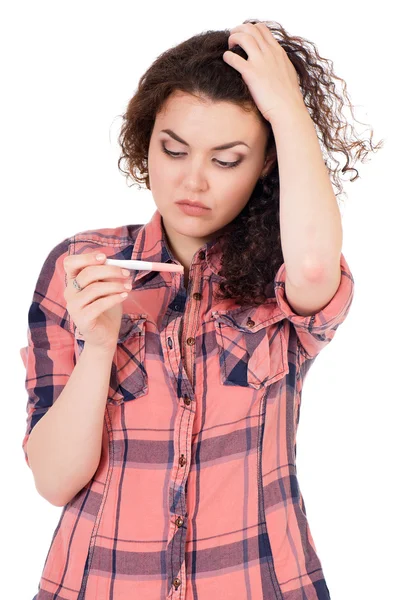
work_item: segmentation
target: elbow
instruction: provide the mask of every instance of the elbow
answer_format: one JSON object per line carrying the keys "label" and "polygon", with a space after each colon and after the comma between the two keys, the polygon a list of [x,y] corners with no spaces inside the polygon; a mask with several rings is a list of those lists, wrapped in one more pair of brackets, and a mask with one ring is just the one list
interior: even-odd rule
{"label": "elbow", "polygon": [[35,454],[29,446],[29,444],[32,438],[29,438],[26,448],[26,461],[32,473],[36,490],[41,497],[54,506],[61,507],[67,503],[60,493],[54,491],[53,487],[48,480],[48,477],[43,479],[43,475],[47,474],[47,469],[43,470],[42,465],[37,465]]}
{"label": "elbow", "polygon": [[68,503],[66,502],[59,496],[55,496],[51,493],[45,492],[38,486],[36,480],[35,482],[35,486],[37,491],[41,497],[54,506],[59,507],[63,507],[63,506]]}
{"label": "elbow", "polygon": [[61,502],[57,500],[53,500],[46,498],[45,498],[48,502],[54,506],[59,507],[63,507],[68,503],[66,502]]}

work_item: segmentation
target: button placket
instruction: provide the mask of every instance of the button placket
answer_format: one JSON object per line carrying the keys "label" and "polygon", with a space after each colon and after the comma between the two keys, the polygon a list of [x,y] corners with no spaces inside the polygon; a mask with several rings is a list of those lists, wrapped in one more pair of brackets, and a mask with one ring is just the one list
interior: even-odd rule
{"label": "button placket", "polygon": [[[191,335],[185,339],[184,335],[186,330],[185,326],[190,325],[190,320],[188,316],[188,320],[184,319],[180,339],[181,358],[183,362],[185,370],[188,376],[188,380],[191,381],[190,373],[185,362],[187,353],[184,350],[187,346],[191,348],[195,346],[196,341],[195,337]],[[188,460],[186,454],[180,454],[178,460],[178,468],[186,468]],[[184,519],[182,516],[178,516],[174,521],[174,525],[179,529],[183,527],[184,523]],[[182,583],[182,579],[178,577],[174,577],[173,581],[174,588],[177,592]],[[192,400],[186,392],[183,396],[183,401],[185,406],[190,407]],[[203,297],[200,292],[196,292],[191,295],[192,300],[200,302]],[[202,261],[206,255],[203,251],[199,253],[199,257]],[[166,341],[170,350],[172,347],[172,340],[170,339]],[[181,495],[179,507],[184,506]],[[187,489],[187,485],[185,482],[185,494]],[[179,534],[184,535],[183,530]],[[190,284],[188,288],[189,290],[192,286]],[[185,449],[189,452],[189,447]],[[179,474],[184,477],[183,473]],[[195,314],[196,310],[192,312]],[[179,477],[180,484],[182,484]],[[191,312],[192,308],[189,309]],[[188,417],[187,413],[185,416]]]}
{"label": "button placket", "polygon": [[[195,337],[191,336],[187,337],[184,341],[185,334],[190,324],[190,320],[188,315],[188,321],[186,318],[186,312],[183,318],[180,340],[181,350],[182,356],[181,356],[183,365],[189,381],[193,388],[193,380],[194,358],[186,355],[188,354],[184,350],[184,345],[192,347],[195,345]],[[190,281],[191,285],[188,286],[189,290],[200,281],[201,277],[198,272],[199,267],[196,265],[194,268],[194,274]],[[199,302],[202,300],[203,296],[201,292],[195,292],[191,294],[191,298]],[[199,259],[204,260],[206,256],[205,252],[201,251],[199,254]],[[190,304],[189,313],[196,314],[197,312],[191,308],[192,304]]]}

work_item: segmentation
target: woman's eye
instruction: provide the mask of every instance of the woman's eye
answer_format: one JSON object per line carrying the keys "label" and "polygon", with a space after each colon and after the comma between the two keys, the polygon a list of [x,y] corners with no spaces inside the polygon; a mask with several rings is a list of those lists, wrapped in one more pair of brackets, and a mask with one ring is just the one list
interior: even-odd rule
{"label": "woman's eye", "polygon": [[[227,162],[216,160],[221,166],[222,164],[222,168],[232,168],[238,166],[238,165],[241,161],[240,159],[236,161],[232,162]],[[177,157],[185,154],[186,153],[177,152],[173,152],[168,150],[163,146],[162,145],[162,150],[165,154],[170,156],[174,158],[178,158]]]}

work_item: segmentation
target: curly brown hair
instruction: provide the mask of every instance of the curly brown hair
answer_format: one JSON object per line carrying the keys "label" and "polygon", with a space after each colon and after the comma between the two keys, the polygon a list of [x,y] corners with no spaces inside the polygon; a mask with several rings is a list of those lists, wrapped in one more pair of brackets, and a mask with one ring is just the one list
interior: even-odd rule
{"label": "curly brown hair", "polygon": [[[144,183],[150,189],[147,160],[149,144],[157,113],[171,94],[177,90],[215,102],[228,101],[245,110],[254,111],[266,128],[267,137],[266,157],[273,157],[272,166],[265,178],[258,180],[246,205],[228,226],[220,239],[222,254],[221,282],[217,295],[218,300],[232,298],[239,304],[259,305],[274,294],[273,285],[274,278],[283,261],[279,219],[279,204],[280,188],[276,147],[271,125],[259,111],[241,74],[224,61],[223,54],[227,49],[230,30],[207,31],[194,36],[161,54],[140,78],[137,91],[128,103],[123,120],[118,140],[122,150],[118,163],[119,170],[139,183]],[[319,56],[316,46],[304,38],[289,35],[277,21],[265,21],[267,26],[286,52],[297,72],[304,101],[320,136],[321,146],[333,161],[332,152],[342,152],[347,160],[340,172],[356,171],[355,182],[359,172],[352,166],[357,158],[364,162],[369,150],[374,152],[383,147],[383,139],[374,147],[372,143],[373,129],[369,140],[361,140],[353,130],[351,140],[346,135],[347,123],[342,114],[345,99],[336,92],[333,78],[343,83],[343,94],[352,113],[352,106],[346,93],[346,83],[332,72],[333,62]],[[325,165],[333,175],[332,184],[337,187],[336,200],[343,191],[339,175],[339,166],[332,168],[326,158]],[[239,46],[234,46],[231,51],[246,59],[248,54]],[[120,167],[122,160],[127,162],[127,171]],[[255,24],[259,19],[251,19],[243,22]]]}

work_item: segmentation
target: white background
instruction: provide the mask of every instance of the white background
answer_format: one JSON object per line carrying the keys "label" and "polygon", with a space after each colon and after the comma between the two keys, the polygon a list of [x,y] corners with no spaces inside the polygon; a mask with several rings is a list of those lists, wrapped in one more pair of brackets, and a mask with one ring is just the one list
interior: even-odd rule
{"label": "white background", "polygon": [[117,167],[119,148],[116,140],[122,114],[142,75],[156,57],[167,48],[205,30],[231,28],[250,18],[280,22],[291,35],[299,35],[315,43],[321,56],[332,60],[335,73],[346,81],[358,123],[352,123],[359,133],[370,126],[375,130],[374,142],[385,139],[385,146],[366,163],[355,163],[361,177],[351,184],[345,175],[346,202],[342,211],[344,237],[343,252],[355,278],[355,297],[348,316],[329,346],[318,356],[305,381],[297,443],[297,468],[310,526],[333,600],[372,600],[397,597],[396,579],[397,553],[396,485],[397,371],[396,363],[397,341],[396,281],[397,241],[396,141],[397,137],[396,50],[393,40],[396,25],[386,3],[378,2],[368,8],[361,2],[236,2],[156,2],[23,2],[15,0],[2,9],[0,42],[2,59],[1,130],[1,182],[3,246],[2,259],[2,396],[1,400],[2,518],[2,598],[29,600],[35,595],[52,535],[62,510],[48,503],[37,492],[21,446],[25,428],[27,394],[24,385],[25,372],[19,350],[26,342],[27,316],[38,274],[49,251],[62,240],[82,230],[148,222],[156,208],[150,191],[127,186]]}

